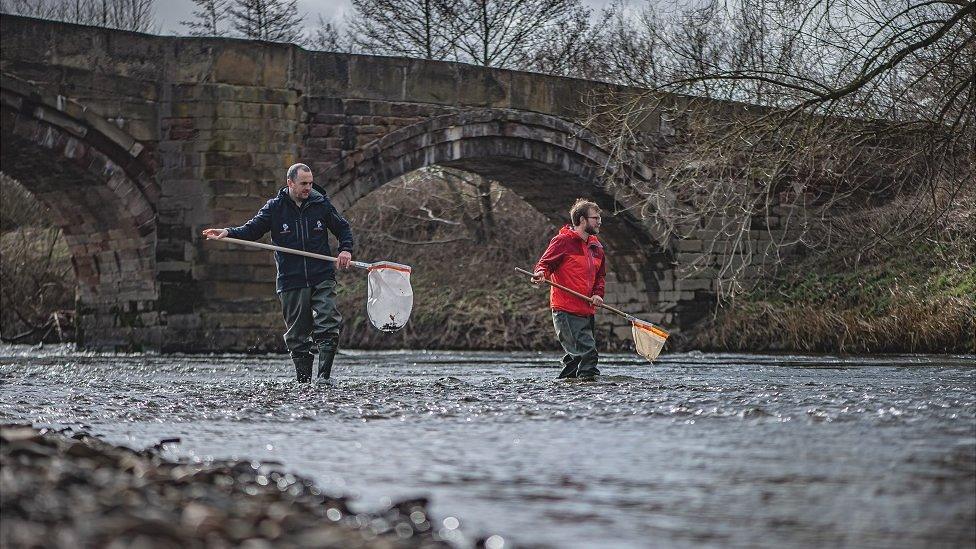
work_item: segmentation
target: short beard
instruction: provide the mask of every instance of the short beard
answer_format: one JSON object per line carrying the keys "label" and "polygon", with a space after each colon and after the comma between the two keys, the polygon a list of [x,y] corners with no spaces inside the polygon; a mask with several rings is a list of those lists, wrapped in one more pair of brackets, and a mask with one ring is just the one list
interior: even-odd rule
{"label": "short beard", "polygon": [[598,229],[587,226],[584,230],[588,234],[593,235],[597,235],[598,233]]}

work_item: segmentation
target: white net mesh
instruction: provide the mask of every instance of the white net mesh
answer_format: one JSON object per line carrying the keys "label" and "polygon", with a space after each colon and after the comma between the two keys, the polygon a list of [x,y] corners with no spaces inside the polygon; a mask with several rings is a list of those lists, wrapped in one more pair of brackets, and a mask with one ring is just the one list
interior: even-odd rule
{"label": "white net mesh", "polygon": [[407,266],[393,263],[376,263],[370,267],[367,279],[368,283],[367,312],[371,322],[377,329],[387,332],[394,332],[402,328],[408,320],[412,311],[413,295],[410,279],[411,268]]}
{"label": "white net mesh", "polygon": [[650,324],[637,320],[632,321],[632,331],[637,353],[645,357],[647,360],[652,361],[659,355],[668,336],[667,332],[665,332]]}

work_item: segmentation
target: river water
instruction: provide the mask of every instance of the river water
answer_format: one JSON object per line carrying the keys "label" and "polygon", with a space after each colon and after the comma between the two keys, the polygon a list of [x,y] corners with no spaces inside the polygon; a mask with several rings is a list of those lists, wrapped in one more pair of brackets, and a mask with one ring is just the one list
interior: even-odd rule
{"label": "river water", "polygon": [[270,460],[316,481],[325,491],[351,496],[359,510],[376,510],[402,498],[428,496],[443,533],[463,545],[488,536],[493,547],[740,547],[825,546],[871,547],[972,546],[976,543],[976,356],[896,356],[846,357],[671,353],[652,366],[631,355],[609,355],[600,362],[605,376],[595,383],[554,381],[556,355],[525,353],[395,352],[345,352],[337,359],[337,387],[298,386],[287,356],[116,355],[73,352],[63,347],[0,346],[0,422],[27,421],[42,425],[82,427],[112,442],[140,449],[172,436],[182,442],[165,446],[168,457]]}

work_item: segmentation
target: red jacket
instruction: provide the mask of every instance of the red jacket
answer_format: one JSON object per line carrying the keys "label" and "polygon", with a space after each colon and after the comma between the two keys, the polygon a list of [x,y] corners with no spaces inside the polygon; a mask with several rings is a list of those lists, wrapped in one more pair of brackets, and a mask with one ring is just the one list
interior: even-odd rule
{"label": "red jacket", "polygon": [[[548,247],[536,265],[536,271],[542,270],[548,279],[588,296],[598,295],[603,298],[605,287],[605,256],[603,246],[595,236],[589,235],[585,242],[570,226],[566,224],[550,242]],[[592,304],[561,289],[551,287],[550,299],[552,309],[566,312],[580,316],[590,316],[595,314],[595,308]]]}

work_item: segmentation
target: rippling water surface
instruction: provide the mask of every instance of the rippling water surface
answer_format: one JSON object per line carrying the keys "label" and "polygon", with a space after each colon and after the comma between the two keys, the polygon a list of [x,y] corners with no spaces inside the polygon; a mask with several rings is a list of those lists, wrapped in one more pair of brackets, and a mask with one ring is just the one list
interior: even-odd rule
{"label": "rippling water surface", "polygon": [[373,509],[405,497],[430,496],[433,512],[469,540],[500,535],[506,546],[605,547],[855,546],[859,547],[974,546],[976,537],[976,357],[824,357],[717,354],[671,354],[652,366],[630,355],[605,356],[600,365],[606,375],[594,383],[556,381],[555,355],[439,352],[344,352],[337,361],[338,387],[299,386],[292,381],[293,368],[286,356],[177,356],[85,354],[61,348],[0,347],[0,422],[29,421],[39,425],[82,426],[110,441],[139,448],[172,436],[182,440],[166,450],[173,457],[273,460],[316,481],[327,491],[353,496],[361,509]]}

